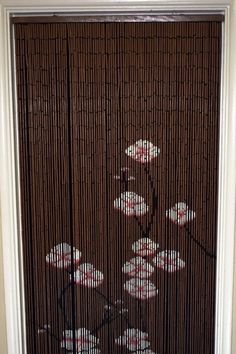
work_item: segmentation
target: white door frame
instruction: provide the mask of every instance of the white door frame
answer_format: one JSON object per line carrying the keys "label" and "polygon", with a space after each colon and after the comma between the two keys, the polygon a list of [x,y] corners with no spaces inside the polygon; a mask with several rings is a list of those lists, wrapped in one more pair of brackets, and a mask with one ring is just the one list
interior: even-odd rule
{"label": "white door frame", "polygon": [[216,315],[215,354],[231,354],[232,315],[234,248],[235,221],[236,163],[236,31],[236,5],[229,0],[174,0],[170,1],[160,0],[114,0],[106,1],[98,0],[81,2],[77,0],[67,0],[65,5],[65,0],[21,0],[19,5],[19,0],[0,0],[0,140],[0,179],[3,249],[5,300],[7,320],[8,354],[26,354],[24,298],[22,268],[22,257],[19,190],[18,151],[18,142],[16,133],[17,123],[14,119],[14,113],[15,99],[12,70],[14,57],[11,44],[10,17],[15,14],[33,15],[42,14],[47,15],[51,14],[108,13],[112,14],[119,13],[165,13],[173,14],[173,10],[178,13],[200,14],[223,13],[225,17],[223,36],[223,48],[221,100],[219,192],[217,266]]}

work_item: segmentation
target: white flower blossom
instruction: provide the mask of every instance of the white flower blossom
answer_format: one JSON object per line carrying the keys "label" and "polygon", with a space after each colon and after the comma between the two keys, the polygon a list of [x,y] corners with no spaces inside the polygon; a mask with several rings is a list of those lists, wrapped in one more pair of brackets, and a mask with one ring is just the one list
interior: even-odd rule
{"label": "white flower blossom", "polygon": [[150,280],[137,278],[132,278],[124,283],[124,288],[131,296],[141,300],[146,300],[149,298],[155,297],[157,295],[158,291],[156,287]]}
{"label": "white flower blossom", "polygon": [[161,252],[160,252],[154,257],[153,262],[156,266],[156,267],[164,270],[168,272],[175,272],[185,267],[185,263],[179,256],[179,252],[178,252],[174,250],[166,250]]}
{"label": "white flower blossom", "polygon": [[[87,287],[94,288],[98,287],[103,282],[104,278],[104,276],[102,272],[96,269],[95,268],[92,264],[88,263],[84,263],[83,265],[82,263],[74,273],[74,283],[79,284]],[[70,275],[71,279],[72,281],[72,275],[71,277]]]}
{"label": "white flower blossom", "polygon": [[133,329],[127,329],[125,330],[123,335],[116,339],[115,342],[116,344],[125,346],[128,350],[135,352],[138,350],[141,351],[149,347],[151,343],[147,340],[148,338],[148,334],[137,329],[131,328]]}
{"label": "white flower blossom", "polygon": [[69,244],[65,243],[62,243],[55,246],[46,257],[46,262],[50,265],[56,268],[62,269],[66,269],[70,267],[72,264],[72,259],[74,264],[78,264],[80,261],[82,253],[74,247],[72,248]]}
{"label": "white flower blossom", "polygon": [[195,218],[195,212],[189,209],[185,202],[178,202],[170,209],[166,211],[166,217],[168,218],[174,223],[180,226],[182,226],[184,225]]}
{"label": "white flower blossom", "polygon": [[74,331],[74,334],[72,330],[67,330],[63,332],[63,339],[61,342],[61,348],[63,348],[73,353],[74,346],[75,344],[76,353],[91,353],[96,354],[100,353],[100,350],[95,347],[99,344],[99,339],[93,335],[92,336],[91,331],[90,331],[85,328],[81,328],[79,329]]}
{"label": "white flower blossom", "polygon": [[114,200],[114,208],[119,210],[123,212],[125,215],[130,216],[140,216],[144,215],[148,212],[149,206],[145,203],[144,198],[133,192],[127,191],[122,193],[121,193],[120,197]]}
{"label": "white flower blossom", "polygon": [[142,238],[136,241],[132,244],[132,249],[134,253],[143,257],[148,256],[155,254],[158,248],[159,248],[159,244],[156,243],[149,238],[145,237],[146,238]]}
{"label": "white flower blossom", "polygon": [[126,149],[125,152],[128,156],[141,163],[146,163],[151,162],[151,160],[157,157],[160,153],[160,149],[147,140],[144,140],[140,139]]}
{"label": "white flower blossom", "polygon": [[146,260],[141,257],[137,257],[133,258],[129,261],[125,263],[122,269],[123,272],[132,277],[145,278],[149,278],[152,274],[154,271],[154,269],[151,264],[149,264]]}

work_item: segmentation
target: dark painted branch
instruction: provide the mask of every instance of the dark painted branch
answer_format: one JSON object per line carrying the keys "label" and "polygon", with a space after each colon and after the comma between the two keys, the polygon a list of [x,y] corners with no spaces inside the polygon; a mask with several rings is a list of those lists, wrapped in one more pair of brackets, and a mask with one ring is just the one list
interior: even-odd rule
{"label": "dark painted branch", "polygon": [[122,313],[120,313],[115,316],[110,317],[103,319],[103,321],[90,333],[94,334],[97,334],[98,331],[106,325],[114,321],[118,318],[122,316]]}
{"label": "dark painted branch", "polygon": [[188,227],[189,226],[184,225],[184,229],[185,229],[188,235],[195,244],[209,257],[215,260],[216,258],[215,254],[212,253],[207,250],[192,234]]}
{"label": "dark painted branch", "polygon": [[43,331],[43,333],[46,333],[58,343],[62,342],[61,341],[60,338],[58,338],[55,334],[51,332],[52,331],[48,329],[50,328],[46,328],[41,326],[36,325],[36,326],[38,329]]}
{"label": "dark painted branch", "polygon": [[[101,292],[96,288],[95,289],[95,290],[102,298],[106,300],[107,304],[111,306],[114,310],[120,314],[120,310],[117,305],[116,305],[112,302]],[[134,328],[134,327],[129,321],[128,317],[125,315],[123,315],[124,318],[126,322],[128,327],[130,328]]]}
{"label": "dark painted branch", "polygon": [[71,325],[68,319],[66,314],[65,303],[65,294],[68,289],[72,286],[72,282],[69,282],[66,287],[63,288],[60,294],[58,299],[58,303],[63,315],[65,324],[67,328],[67,329],[71,328]]}
{"label": "dark painted branch", "polygon": [[144,170],[147,175],[149,183],[151,188],[152,194],[152,209],[150,215],[151,215],[150,218],[148,225],[145,232],[146,236],[148,237],[151,231],[152,226],[153,224],[155,213],[157,209],[158,204],[157,201],[158,200],[155,189],[154,184],[154,182],[149,170],[146,165],[144,169]]}
{"label": "dark painted branch", "polygon": [[135,214],[134,218],[138,225],[140,229],[142,236],[146,236],[146,232],[142,224],[137,216]]}

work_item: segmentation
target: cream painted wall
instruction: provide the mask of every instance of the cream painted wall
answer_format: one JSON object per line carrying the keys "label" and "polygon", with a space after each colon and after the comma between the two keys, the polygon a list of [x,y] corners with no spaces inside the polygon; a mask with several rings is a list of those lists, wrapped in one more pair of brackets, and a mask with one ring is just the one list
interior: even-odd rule
{"label": "cream painted wall", "polygon": [[[1,217],[0,219],[0,354],[7,354],[7,348],[6,327],[5,314],[4,293],[3,265],[2,237],[5,235],[1,235]],[[235,262],[234,285],[235,283],[234,290],[234,298],[233,319],[233,323],[232,354],[236,354],[236,262]],[[231,8],[231,29],[230,33],[233,39],[236,37],[236,0],[232,0],[231,3],[233,5]],[[231,56],[235,58],[236,56],[236,41],[231,38],[231,44],[230,48],[231,52]],[[47,4],[47,0],[46,1],[42,0],[38,0],[37,3],[38,5],[42,4]],[[62,0],[58,0],[58,4],[63,5],[66,3]],[[0,0],[0,4],[3,3],[5,4],[8,3],[8,0]],[[20,0],[19,1],[20,4],[24,4],[24,2],[28,3],[28,1]],[[78,4],[79,0],[75,0],[75,4]],[[236,75],[234,71],[234,79]],[[236,99],[236,91],[234,95]],[[204,2],[207,4],[208,0]],[[235,253],[235,260],[236,258],[236,251]],[[33,4],[34,0],[32,0]],[[236,113],[235,118],[236,120]],[[233,65],[236,66],[236,64]]]}
{"label": "cream painted wall", "polygon": [[[234,293],[233,310],[233,322],[232,339],[232,354],[236,354],[236,264],[235,262],[234,273]],[[236,251],[235,253],[235,259],[236,257]]]}
{"label": "cream painted wall", "polygon": [[[3,354],[7,354],[7,346],[6,331],[5,312],[5,300],[4,287],[3,270],[3,266],[2,247],[2,243],[1,226],[0,228],[0,353]],[[1,225],[1,216],[0,218],[0,227]]]}

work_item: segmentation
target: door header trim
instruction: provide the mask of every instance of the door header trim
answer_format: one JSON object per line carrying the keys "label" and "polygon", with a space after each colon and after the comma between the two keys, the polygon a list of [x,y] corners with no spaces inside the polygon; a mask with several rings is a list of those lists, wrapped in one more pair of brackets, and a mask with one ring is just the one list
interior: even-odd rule
{"label": "door header trim", "polygon": [[127,15],[96,15],[92,16],[91,15],[66,16],[62,15],[46,16],[20,16],[12,17],[11,20],[12,23],[66,23],[89,22],[147,22],[210,22],[208,21],[217,22],[224,22],[224,15],[220,14],[204,15],[206,14],[199,15],[177,14],[159,14]]}

